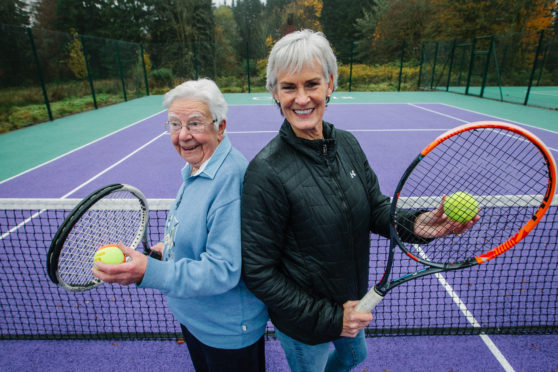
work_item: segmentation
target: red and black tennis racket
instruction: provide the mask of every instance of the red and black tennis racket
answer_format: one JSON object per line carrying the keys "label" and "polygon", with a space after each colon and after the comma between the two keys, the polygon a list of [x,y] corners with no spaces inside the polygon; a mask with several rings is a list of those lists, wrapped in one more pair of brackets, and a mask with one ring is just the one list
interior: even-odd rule
{"label": "red and black tennis racket", "polygon": [[[417,156],[404,173],[395,191],[391,206],[390,247],[385,273],[382,278],[361,300],[355,309],[361,312],[370,312],[390,290],[406,282],[426,275],[466,268],[484,263],[504,253],[518,243],[534,229],[549,208],[556,189],[556,165],[551,154],[541,140],[527,130],[508,123],[487,121],[463,125],[441,135],[430,144]],[[465,192],[473,196],[477,203],[480,219],[471,228],[460,235],[448,235],[425,244],[411,244],[404,242],[402,237],[411,235],[413,231],[405,231],[405,226],[413,226],[416,213],[434,210],[442,201],[443,197],[457,192]],[[390,274],[393,266],[396,246],[412,259],[426,266],[422,269],[389,281]]]}
{"label": "red and black tennis racket", "polygon": [[93,260],[97,249],[105,245],[121,243],[135,250],[141,242],[144,254],[160,259],[159,252],[151,251],[148,239],[148,232],[149,209],[144,195],[136,188],[128,185],[118,184],[113,184],[101,188],[90,194],[79,203],[64,220],[57,231],[51,243],[47,256],[47,272],[52,282],[69,291],[84,291],[94,288],[103,282],[92,274]]}

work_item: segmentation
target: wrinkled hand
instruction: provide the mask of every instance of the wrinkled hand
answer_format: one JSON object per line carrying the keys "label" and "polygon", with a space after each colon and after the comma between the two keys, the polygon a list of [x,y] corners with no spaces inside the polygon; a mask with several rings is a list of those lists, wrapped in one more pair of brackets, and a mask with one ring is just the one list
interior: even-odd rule
{"label": "wrinkled hand", "polygon": [[95,266],[92,270],[94,276],[105,282],[112,283],[117,283],[123,285],[129,285],[135,283],[140,283],[143,278],[147,267],[148,259],[146,256],[141,253],[119,243],[118,246],[127,258],[127,262],[120,264],[105,264],[101,262],[96,262]]}
{"label": "wrinkled hand", "polygon": [[164,243],[162,242],[160,242],[151,247],[151,250],[154,251],[158,252],[162,257],[164,248]]}
{"label": "wrinkled hand", "polygon": [[355,307],[360,301],[348,301],[343,304],[344,311],[343,316],[343,327],[341,335],[343,337],[355,337],[360,331],[362,329],[367,326],[372,319],[372,313],[363,313],[355,311]]}
{"label": "wrinkled hand", "polygon": [[414,230],[415,235],[428,239],[433,238],[437,238],[452,234],[459,235],[471,228],[480,218],[478,214],[471,220],[467,222],[458,222],[451,219],[445,214],[443,206],[447,196],[444,194],[442,201],[437,208],[431,211],[421,214],[415,219]]}

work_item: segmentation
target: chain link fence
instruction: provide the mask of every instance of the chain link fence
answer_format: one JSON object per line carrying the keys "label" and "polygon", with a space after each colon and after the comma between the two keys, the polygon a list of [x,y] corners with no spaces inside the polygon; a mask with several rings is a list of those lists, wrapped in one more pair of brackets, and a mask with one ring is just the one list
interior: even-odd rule
{"label": "chain link fence", "polygon": [[[161,94],[185,80],[206,77],[214,79],[224,92],[249,93],[265,91],[265,77],[266,59],[270,46],[239,42],[233,45],[219,39],[210,42],[190,41],[161,44],[149,43],[141,44],[77,34],[0,24],[3,37],[0,41],[0,110],[0,133],[76,113],[152,94]],[[469,40],[419,41],[370,39],[357,41],[331,40],[339,63],[339,91],[398,91],[439,90],[558,110],[558,40],[555,34],[540,32],[535,34],[518,34],[479,36]]]}

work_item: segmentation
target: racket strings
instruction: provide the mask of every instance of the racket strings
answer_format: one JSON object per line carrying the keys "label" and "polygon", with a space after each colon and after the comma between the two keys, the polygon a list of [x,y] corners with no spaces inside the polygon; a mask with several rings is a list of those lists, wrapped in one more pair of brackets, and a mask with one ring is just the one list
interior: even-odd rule
{"label": "racket strings", "polygon": [[[544,157],[537,147],[523,136],[504,129],[485,128],[465,131],[448,138],[433,149],[418,163],[408,176],[400,190],[397,209],[414,211],[432,211],[440,205],[443,195],[448,195],[458,192],[466,192],[474,196],[479,205],[481,219],[468,231],[461,236],[450,235],[419,246],[405,245],[404,249],[417,256],[429,261],[444,264],[450,264],[467,261],[497,246],[507,240],[529,220],[540,206],[548,186],[548,168]],[[408,213],[395,213],[395,219],[399,226],[403,226]]]}
{"label": "racket strings", "polygon": [[81,216],[74,226],[65,241],[59,256],[58,269],[59,280],[70,286],[81,286],[98,282],[91,271],[96,250],[103,245],[122,243],[127,246],[134,248],[138,243],[138,234],[143,222],[143,213],[142,204],[134,195],[127,191],[117,191],[106,196],[95,203]]}

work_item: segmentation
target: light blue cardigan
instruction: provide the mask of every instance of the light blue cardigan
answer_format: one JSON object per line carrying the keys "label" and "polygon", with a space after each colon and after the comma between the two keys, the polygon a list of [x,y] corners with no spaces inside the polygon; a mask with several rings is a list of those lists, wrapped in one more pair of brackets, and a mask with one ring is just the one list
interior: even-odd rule
{"label": "light blue cardigan", "polygon": [[183,183],[168,216],[165,229],[165,245],[163,262],[149,258],[144,278],[138,287],[159,289],[167,298],[169,307],[177,320],[186,326],[191,333],[203,343],[216,348],[229,349],[243,348],[254,343],[263,335],[268,318],[265,306],[246,287],[241,278],[241,257],[240,212],[242,184],[248,162],[240,152],[232,147],[226,135],[202,171],[198,175],[190,176],[192,168],[189,164],[182,170]]}

